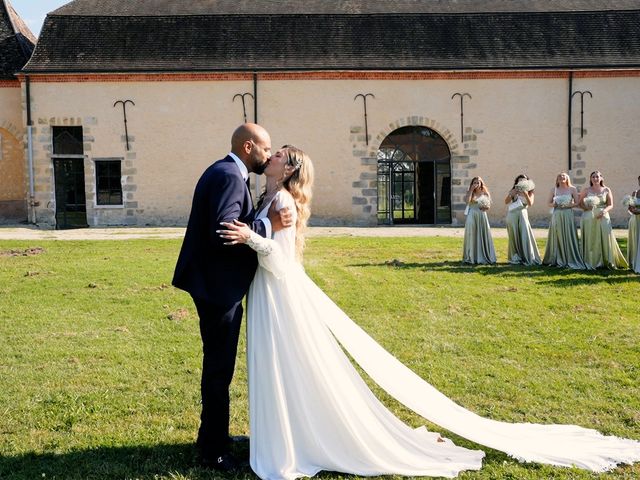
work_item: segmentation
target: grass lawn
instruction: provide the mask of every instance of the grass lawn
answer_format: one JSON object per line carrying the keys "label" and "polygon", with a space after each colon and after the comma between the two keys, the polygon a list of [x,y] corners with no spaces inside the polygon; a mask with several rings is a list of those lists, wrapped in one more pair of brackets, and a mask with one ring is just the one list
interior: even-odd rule
{"label": "grass lawn", "polygon": [[[195,467],[193,446],[199,414],[200,341],[193,304],[186,294],[169,286],[180,240],[125,240],[117,241],[0,241],[0,478],[4,480],[29,479],[253,479],[251,470],[227,478]],[[577,272],[554,269],[509,266],[475,267],[460,265],[461,240],[449,238],[339,238],[309,238],[305,262],[308,273],[350,316],[399,359],[455,401],[484,416],[504,421],[578,424],[608,433],[640,440],[640,315],[638,305],[640,277],[628,271]],[[640,479],[640,465],[621,467],[611,473],[596,475],[577,470],[518,463],[500,452],[484,449],[487,453],[483,470],[460,474],[461,479]],[[232,391],[232,434],[248,434],[245,356],[241,352]],[[413,426],[423,425],[424,420],[380,394],[398,416]],[[499,258],[505,259],[506,240],[496,240]],[[353,477],[323,472],[318,478],[333,480]],[[443,432],[465,447],[481,447]]]}

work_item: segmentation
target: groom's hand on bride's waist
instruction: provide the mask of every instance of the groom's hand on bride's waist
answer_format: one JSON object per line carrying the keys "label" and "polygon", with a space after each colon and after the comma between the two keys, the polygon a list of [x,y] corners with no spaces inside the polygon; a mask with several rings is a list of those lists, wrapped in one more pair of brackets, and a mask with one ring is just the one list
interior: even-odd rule
{"label": "groom's hand on bride's waist", "polygon": [[268,213],[268,218],[271,223],[273,233],[289,227],[293,225],[293,217],[292,213],[288,207],[285,207],[277,211],[275,201],[270,207]]}

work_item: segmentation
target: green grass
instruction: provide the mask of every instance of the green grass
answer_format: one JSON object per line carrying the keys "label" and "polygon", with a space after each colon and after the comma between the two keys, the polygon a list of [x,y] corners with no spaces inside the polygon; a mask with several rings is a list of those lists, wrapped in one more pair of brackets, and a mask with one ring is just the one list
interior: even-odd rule
{"label": "green grass", "polygon": [[[199,413],[200,341],[195,313],[189,296],[168,286],[180,244],[178,240],[0,242],[0,479],[207,479],[224,477],[195,467],[193,446]],[[448,238],[313,238],[309,240],[305,262],[308,274],[358,323],[404,363],[457,402],[482,415],[505,421],[579,424],[608,433],[640,440],[640,326],[638,308],[640,277],[628,271],[579,272],[505,265],[474,267],[460,265],[461,240]],[[498,452],[488,449],[484,469],[459,475],[464,479],[630,479],[640,477],[640,465],[623,467],[603,475],[533,464],[521,464]],[[246,375],[243,341],[232,392],[232,434],[248,434]],[[425,421],[377,391],[398,416],[415,427]],[[8,256],[7,251],[43,247],[40,254]],[[332,480],[353,477],[323,472],[319,478]],[[505,258],[506,241],[496,240],[499,257]],[[465,447],[480,448],[472,443],[443,432]],[[255,479],[248,470],[228,479]]]}

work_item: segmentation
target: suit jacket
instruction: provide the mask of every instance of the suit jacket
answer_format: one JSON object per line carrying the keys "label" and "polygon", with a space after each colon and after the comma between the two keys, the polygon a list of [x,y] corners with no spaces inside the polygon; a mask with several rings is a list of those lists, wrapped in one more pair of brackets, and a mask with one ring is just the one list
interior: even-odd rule
{"label": "suit jacket", "polygon": [[265,236],[265,227],[262,221],[254,221],[255,214],[250,193],[237,165],[231,157],[227,157],[212,164],[203,174],[196,185],[188,225],[176,267],[172,283],[176,287],[189,292],[193,297],[221,306],[230,306],[241,301],[248,289],[257,268],[257,257],[254,251],[245,245],[226,246],[216,231],[222,228],[220,222],[231,222],[236,219],[248,224],[260,235]]}

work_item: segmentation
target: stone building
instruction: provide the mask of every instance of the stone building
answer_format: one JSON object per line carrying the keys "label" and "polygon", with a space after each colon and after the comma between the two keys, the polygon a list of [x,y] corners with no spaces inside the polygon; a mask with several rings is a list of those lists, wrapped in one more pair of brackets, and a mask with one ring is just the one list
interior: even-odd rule
{"label": "stone building", "polygon": [[559,171],[569,171],[577,186],[584,186],[591,170],[601,170],[617,197],[612,218],[621,225],[627,218],[618,198],[633,189],[640,170],[637,126],[640,122],[640,3],[636,0],[486,0],[357,0],[255,1],[243,0],[76,0],[47,15],[37,47],[21,75],[24,119],[31,118],[33,169],[26,174],[36,184],[33,214],[39,224],[61,227],[110,225],[185,224],[194,184],[208,164],[228,152],[230,132],[244,120],[257,121],[270,131],[274,145],[295,144],[309,153],[317,168],[313,223],[371,225],[382,223],[462,224],[464,206],[463,197],[472,176],[482,175],[494,194],[495,205],[490,214],[491,222],[500,224],[506,214],[501,201],[516,175],[524,171],[537,182],[538,202],[529,213],[536,224],[548,222],[546,198]]}
{"label": "stone building", "polygon": [[20,83],[15,73],[20,71],[28,60],[33,50],[35,38],[7,0],[0,0],[0,223],[25,221],[27,216],[27,202],[25,168],[25,153],[23,145],[25,130],[22,116]]}

